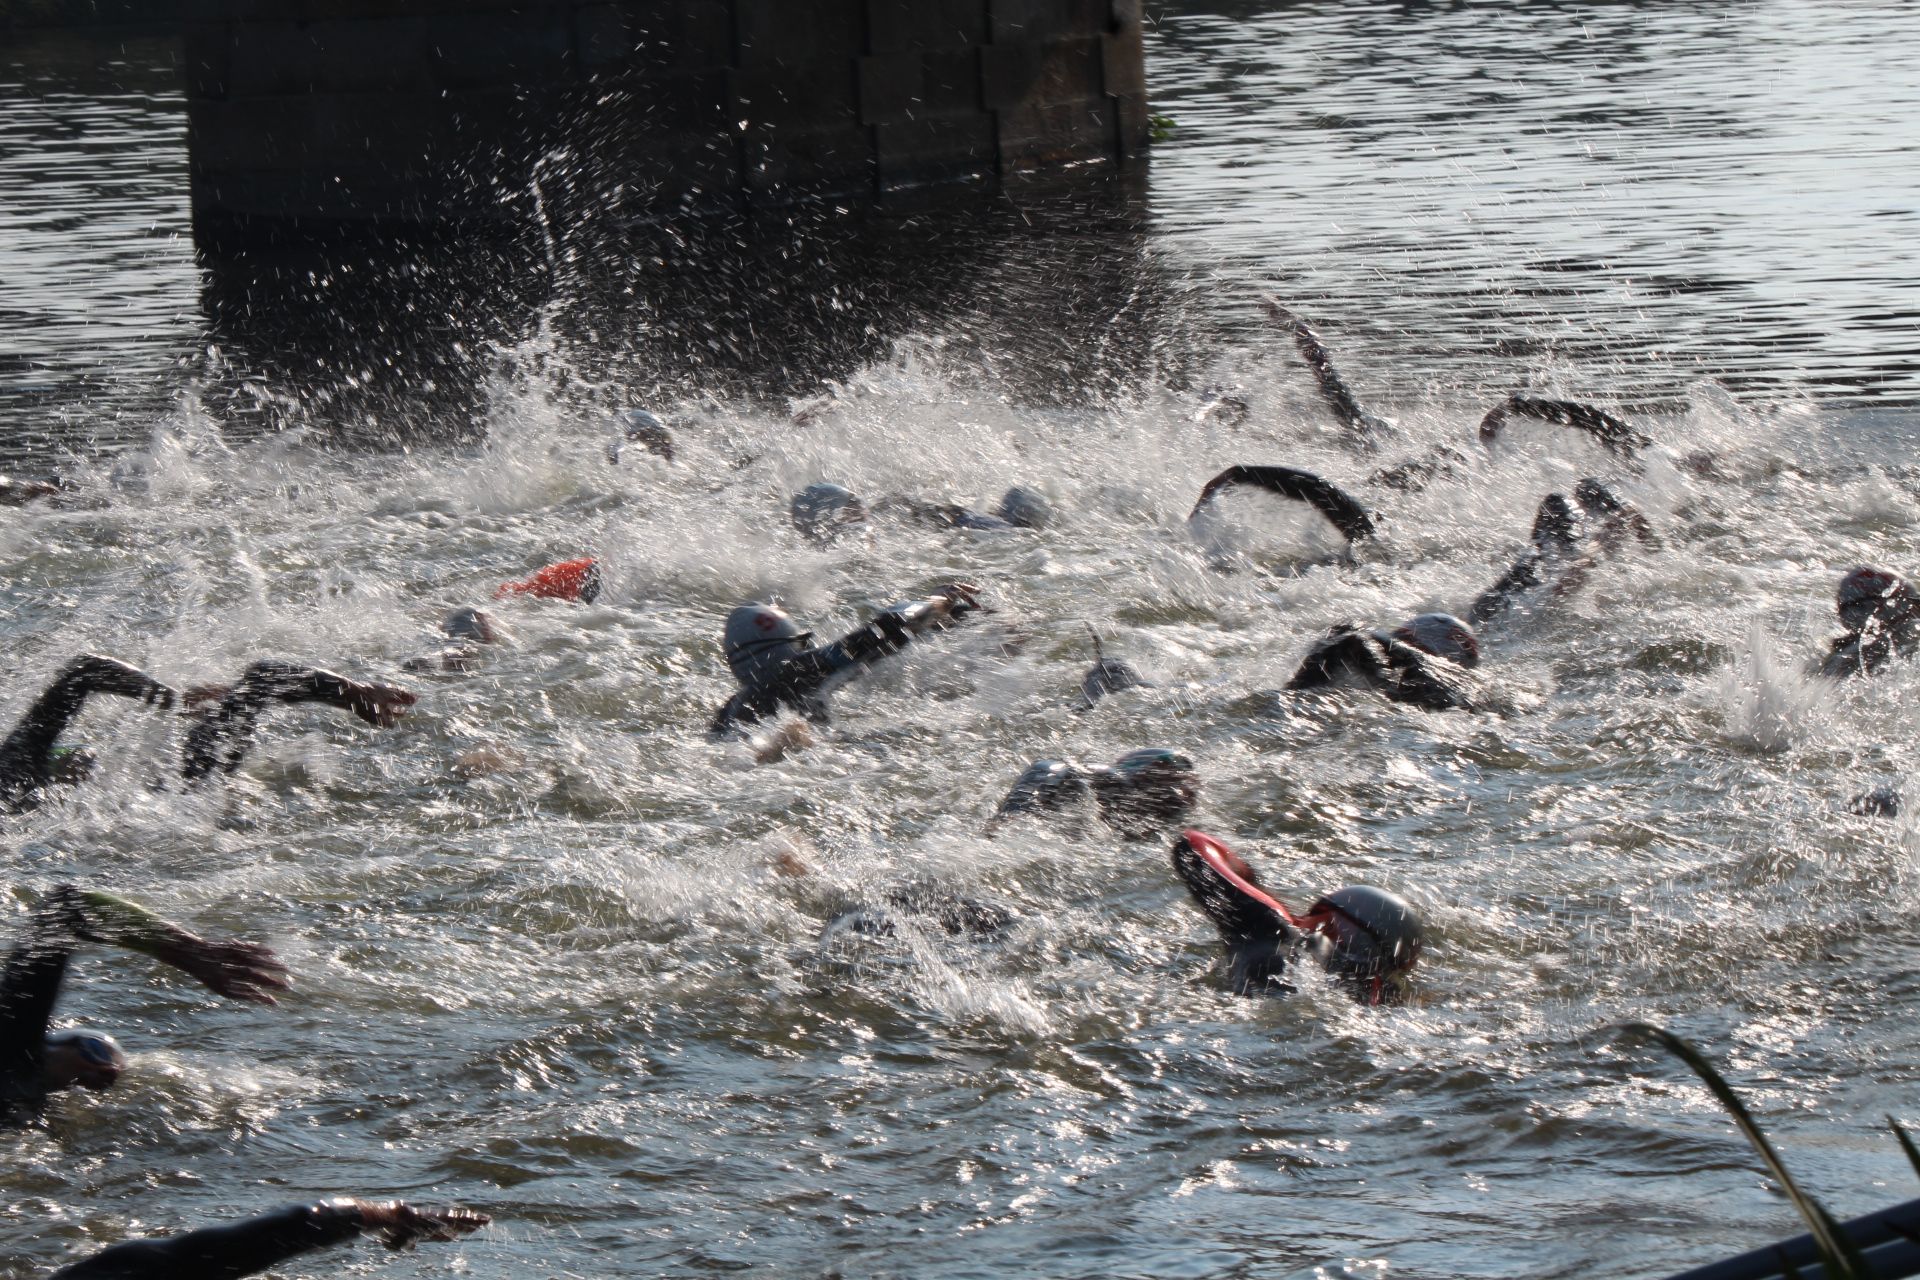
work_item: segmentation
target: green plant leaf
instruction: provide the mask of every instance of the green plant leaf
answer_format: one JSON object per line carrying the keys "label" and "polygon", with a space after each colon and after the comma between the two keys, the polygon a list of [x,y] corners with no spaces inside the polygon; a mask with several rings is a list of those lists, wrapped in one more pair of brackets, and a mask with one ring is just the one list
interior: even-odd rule
{"label": "green plant leaf", "polygon": [[1654,1040],[1690,1067],[1733,1119],[1808,1226],[1828,1280],[1872,1280],[1873,1273],[1825,1209],[1793,1180],[1781,1159],[1730,1085],[1692,1044],[1661,1027],[1642,1022],[1623,1023],[1623,1031]]}

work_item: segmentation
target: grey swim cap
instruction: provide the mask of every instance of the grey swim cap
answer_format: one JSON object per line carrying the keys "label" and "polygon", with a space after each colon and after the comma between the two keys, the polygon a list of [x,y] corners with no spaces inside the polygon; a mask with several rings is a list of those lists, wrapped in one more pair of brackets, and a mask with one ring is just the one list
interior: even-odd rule
{"label": "grey swim cap", "polygon": [[1332,950],[1325,959],[1328,969],[1343,977],[1364,979],[1390,976],[1413,968],[1424,944],[1420,920],[1410,904],[1397,895],[1369,886],[1349,886],[1316,900],[1305,915],[1326,917],[1317,930],[1333,942]]}
{"label": "grey swim cap", "polygon": [[1468,669],[1477,666],[1480,658],[1477,640],[1465,622],[1451,614],[1435,612],[1419,615],[1407,621],[1392,633],[1392,639],[1432,655],[1448,659]]}
{"label": "grey swim cap", "polygon": [[608,459],[610,463],[618,463],[623,443],[640,444],[649,451],[669,462],[673,461],[675,455],[672,437],[664,421],[652,412],[642,408],[631,408],[615,413],[614,422],[619,435],[608,447]]}
{"label": "grey swim cap", "polygon": [[[127,1064],[127,1057],[114,1038],[107,1034],[76,1028],[47,1033],[44,1042],[48,1051],[48,1066],[62,1078],[55,1082],[57,1088],[73,1083],[95,1090],[109,1089]],[[66,1062],[56,1062],[55,1058],[71,1055]]]}
{"label": "grey swim cap", "polygon": [[794,496],[790,505],[790,518],[795,529],[808,539],[821,544],[831,543],[842,533],[847,525],[864,523],[868,513],[858,496],[843,486],[824,482],[810,485]]}
{"label": "grey swim cap", "polygon": [[1054,521],[1054,511],[1046,498],[1033,490],[1018,485],[1008,489],[1002,498],[996,512],[999,518],[1016,527],[1030,529],[1043,529]]}
{"label": "grey swim cap", "polygon": [[768,680],[780,663],[812,647],[812,637],[781,609],[771,604],[751,603],[737,608],[728,615],[724,630],[724,651],[730,670],[743,685],[752,688]]}
{"label": "grey swim cap", "polygon": [[499,639],[499,633],[491,616],[481,609],[470,607],[463,607],[450,611],[441,622],[441,630],[450,638],[469,640],[484,644],[496,643]]}

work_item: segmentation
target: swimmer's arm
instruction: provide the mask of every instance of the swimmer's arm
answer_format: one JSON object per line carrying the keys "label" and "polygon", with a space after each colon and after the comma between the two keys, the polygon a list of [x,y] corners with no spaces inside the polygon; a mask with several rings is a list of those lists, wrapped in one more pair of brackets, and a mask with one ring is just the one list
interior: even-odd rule
{"label": "swimmer's arm", "polygon": [[176,692],[140,670],[118,660],[98,655],[83,655],[73,660],[34,702],[0,747],[0,772],[11,774],[25,769],[42,778],[50,768],[50,754],[59,736],[65,731],[91,694],[108,693],[141,700],[164,709],[172,707]]}
{"label": "swimmer's arm", "polygon": [[1294,691],[1315,689],[1332,685],[1343,673],[1357,674],[1377,684],[1387,681],[1390,675],[1386,661],[1373,637],[1350,626],[1333,628],[1309,653],[1285,688]]}
{"label": "swimmer's arm", "polygon": [[39,498],[52,496],[60,491],[58,485],[48,482],[18,481],[0,474],[0,505],[19,506]]}
{"label": "swimmer's arm", "polygon": [[263,660],[251,666],[228,698],[243,698],[257,705],[269,700],[292,703],[319,702],[353,712],[357,717],[380,728],[392,725],[417,698],[405,690],[378,684],[356,682],[324,669],[308,668],[272,660]]}
{"label": "swimmer's arm", "polygon": [[1385,424],[1364,410],[1333,364],[1331,355],[1312,328],[1293,313],[1272,299],[1262,299],[1263,305],[1271,318],[1290,327],[1297,350],[1314,374],[1323,400],[1346,427],[1358,433],[1378,432]]}
{"label": "swimmer's arm", "polygon": [[64,886],[53,895],[66,908],[74,936],[143,953],[184,972],[212,990],[229,998],[265,1004],[277,1003],[274,992],[288,988],[285,967],[265,945],[199,937],[130,902],[107,893]]}
{"label": "swimmer's arm", "polygon": [[366,1233],[378,1233],[389,1249],[409,1248],[421,1240],[451,1241],[488,1223],[487,1216],[462,1209],[420,1210],[400,1202],[372,1202],[341,1199],[313,1205],[297,1205],[226,1226],[205,1228],[166,1239],[132,1241],[113,1247],[56,1273],[53,1280],[167,1280],[189,1275],[198,1280],[232,1280],[257,1273],[300,1254],[343,1243]]}
{"label": "swimmer's arm", "polygon": [[75,942],[71,903],[57,890],[39,903],[29,923],[27,935],[12,951],[0,976],[0,1124],[29,1122],[45,1098],[45,1040]]}
{"label": "swimmer's arm", "polygon": [[1374,536],[1375,529],[1371,518],[1362,506],[1348,494],[1318,475],[1294,468],[1278,466],[1237,465],[1220,472],[1205,485],[1188,519],[1199,515],[1213,498],[1227,489],[1243,486],[1256,487],[1311,506],[1338,529],[1351,542]]}
{"label": "swimmer's arm", "polygon": [[232,773],[238,766],[263,708],[270,702],[321,702],[351,711],[365,722],[380,727],[391,726],[417,699],[412,693],[395,687],[353,681],[328,671],[272,660],[262,660],[249,667],[238,683],[220,695],[217,703],[188,734],[183,749],[182,777],[195,782],[216,771]]}

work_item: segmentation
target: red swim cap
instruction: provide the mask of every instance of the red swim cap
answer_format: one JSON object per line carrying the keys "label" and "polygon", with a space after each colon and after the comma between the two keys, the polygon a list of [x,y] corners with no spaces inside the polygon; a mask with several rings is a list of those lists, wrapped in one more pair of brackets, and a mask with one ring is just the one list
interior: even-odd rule
{"label": "red swim cap", "polygon": [[546,566],[524,580],[502,583],[496,592],[496,599],[517,595],[590,603],[599,595],[602,584],[596,558],[584,557]]}

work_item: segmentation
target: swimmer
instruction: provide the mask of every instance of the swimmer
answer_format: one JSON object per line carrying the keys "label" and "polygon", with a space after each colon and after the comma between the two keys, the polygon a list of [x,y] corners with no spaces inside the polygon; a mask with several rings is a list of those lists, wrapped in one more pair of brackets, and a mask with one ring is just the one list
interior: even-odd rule
{"label": "swimmer", "polygon": [[1470,673],[1479,663],[1479,645],[1471,629],[1458,618],[1446,613],[1425,613],[1411,619],[1390,633],[1344,625],[1333,627],[1310,651],[1285,688],[1296,691],[1355,685],[1374,688],[1391,700],[1434,710],[1479,708],[1486,701]]}
{"label": "swimmer", "polygon": [[1191,759],[1167,748],[1140,748],[1127,753],[1108,766],[1085,767],[1069,761],[1046,759],[1033,762],[1019,776],[990,819],[986,831],[990,835],[1011,818],[1025,814],[1060,812],[1092,796],[1104,821],[1127,839],[1154,839],[1189,818],[1197,802],[1201,782]]}
{"label": "swimmer", "polygon": [[110,894],[61,885],[41,899],[31,918],[27,936],[15,946],[0,977],[0,1124],[16,1127],[34,1122],[51,1094],[76,1086],[97,1091],[111,1088],[127,1065],[126,1056],[111,1036],[76,1028],[50,1031],[49,1027],[71,955],[81,942],[96,942],[141,952],[184,972],[220,995],[270,1006],[288,985],[285,967],[261,944],[201,938]]}
{"label": "swimmer", "polygon": [[1008,489],[991,515],[957,504],[928,502],[903,496],[884,497],[870,509],[860,497],[842,485],[821,482],[810,485],[792,497],[789,512],[791,524],[805,539],[819,546],[829,545],[852,533],[868,534],[871,514],[897,515],[933,527],[992,532],[1045,528],[1056,519],[1051,503],[1040,493],[1019,485]]}
{"label": "swimmer", "polygon": [[1347,493],[1313,473],[1289,467],[1236,465],[1221,472],[1206,483],[1188,517],[1189,524],[1203,516],[1221,493],[1240,487],[1258,488],[1290,500],[1306,503],[1333,525],[1350,544],[1371,538],[1376,534],[1373,521],[1364,508]]}
{"label": "swimmer", "polygon": [[1082,710],[1090,710],[1108,695],[1138,688],[1154,688],[1129,663],[1119,659],[1106,659],[1101,638],[1096,631],[1093,635],[1095,659],[1081,683]]}
{"label": "swimmer", "polygon": [[644,408],[630,408],[613,414],[614,439],[607,446],[607,459],[610,465],[617,465],[621,459],[623,447],[629,444],[640,444],[646,451],[671,464],[676,458],[673,439],[666,423],[658,416]]}
{"label": "swimmer", "polygon": [[1847,812],[1855,816],[1890,819],[1899,818],[1902,808],[1902,798],[1898,789],[1891,784],[1884,784],[1870,790],[1856,794],[1848,801]]}
{"label": "swimmer", "polygon": [[233,686],[204,686],[180,695],[142,671],[111,658],[87,654],[73,660],[29,708],[0,746],[0,810],[21,814],[38,806],[50,785],[83,781],[93,760],[85,749],[61,749],[56,743],[92,693],[110,693],[170,709],[178,696],[187,708],[206,707],[185,740],[180,774],[191,783],[215,772],[233,773],[245,754],[261,712],[269,702],[322,702],[348,711],[375,727],[391,727],[416,700],[414,694],[390,686],[352,681],[328,671],[272,660],[256,661]]}
{"label": "swimmer", "polygon": [[294,1257],[370,1234],[377,1235],[389,1251],[412,1249],[419,1242],[452,1242],[490,1223],[490,1216],[459,1207],[419,1208],[400,1201],[374,1201],[338,1198],[311,1204],[294,1205],[238,1223],[202,1229],[175,1236],[133,1240],[116,1245],[55,1272],[51,1280],[224,1280],[253,1275]]}
{"label": "swimmer", "polygon": [[503,583],[496,589],[494,599],[502,600],[518,596],[590,604],[598,598],[603,588],[603,579],[597,558],[582,557],[545,566],[527,578]]}
{"label": "swimmer", "polygon": [[1218,928],[1227,955],[1229,989],[1240,995],[1291,994],[1285,970],[1308,954],[1320,962],[1340,985],[1365,1004],[1397,1003],[1405,997],[1423,945],[1421,924],[1410,905],[1396,895],[1368,886],[1349,886],[1317,899],[1298,916],[1262,888],[1251,868],[1225,845],[1200,832],[1188,830],[1172,844],[1172,864],[1198,906]]}
{"label": "swimmer", "polygon": [[925,631],[943,628],[979,607],[977,586],[954,583],[925,600],[895,606],[825,647],[815,647],[812,636],[776,605],[757,603],[737,607],[726,619],[723,641],[727,664],[742,688],[717,712],[710,730],[717,735],[745,728],[787,710],[817,724],[830,722],[829,695],[881,659],[898,652]]}
{"label": "swimmer", "polygon": [[1273,298],[1261,298],[1262,305],[1271,318],[1291,329],[1297,349],[1315,376],[1322,399],[1346,429],[1351,443],[1366,450],[1376,449],[1384,439],[1395,433],[1390,422],[1365,410],[1335,368],[1330,354],[1313,330],[1300,318]]}
{"label": "swimmer", "polygon": [[1872,673],[1894,656],[1910,658],[1920,649],[1920,596],[1903,578],[1889,571],[1862,566],[1844,576],[1836,593],[1836,610],[1846,633],[1830,642],[1829,651],[1819,667],[1820,675],[1838,677]]}
{"label": "swimmer", "polygon": [[442,619],[439,630],[448,640],[456,642],[433,654],[411,657],[401,664],[403,670],[416,673],[443,672],[466,674],[479,667],[482,648],[508,643],[509,637],[493,615],[475,607],[461,607],[451,611]]}

